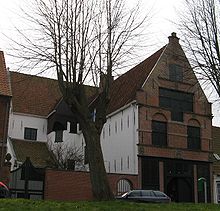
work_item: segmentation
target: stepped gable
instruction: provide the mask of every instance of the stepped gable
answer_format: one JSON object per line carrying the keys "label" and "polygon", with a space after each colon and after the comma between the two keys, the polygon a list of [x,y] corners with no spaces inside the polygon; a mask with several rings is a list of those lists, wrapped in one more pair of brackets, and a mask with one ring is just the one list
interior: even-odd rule
{"label": "stepped gable", "polygon": [[166,46],[164,46],[152,55],[136,66],[115,80],[113,83],[111,91],[111,98],[110,103],[108,109],[108,114],[122,107],[136,99],[136,91],[140,89],[142,86],[147,77],[148,76],[160,57],[163,51]]}

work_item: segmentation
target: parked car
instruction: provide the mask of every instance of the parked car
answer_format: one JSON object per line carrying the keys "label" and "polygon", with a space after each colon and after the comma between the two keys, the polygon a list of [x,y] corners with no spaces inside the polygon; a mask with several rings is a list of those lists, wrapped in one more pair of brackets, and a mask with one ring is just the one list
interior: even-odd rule
{"label": "parked car", "polygon": [[160,191],[150,190],[131,190],[131,191],[124,193],[122,196],[116,197],[118,199],[130,201],[141,202],[148,202],[153,203],[157,202],[158,203],[163,203],[161,202],[167,203],[171,202],[171,198],[164,193]]}
{"label": "parked car", "polygon": [[2,182],[0,182],[0,198],[10,198],[10,192],[8,187]]}

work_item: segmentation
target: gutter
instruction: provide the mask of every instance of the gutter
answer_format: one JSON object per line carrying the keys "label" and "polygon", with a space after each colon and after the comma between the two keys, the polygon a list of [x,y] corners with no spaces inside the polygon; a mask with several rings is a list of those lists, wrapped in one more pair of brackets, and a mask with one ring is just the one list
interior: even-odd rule
{"label": "gutter", "polygon": [[127,104],[122,107],[121,107],[113,112],[107,115],[106,118],[109,118],[114,115],[127,108],[131,106],[136,103],[136,100],[131,101],[129,104]]}
{"label": "gutter", "polygon": [[[22,113],[16,112],[12,112],[13,114],[18,115],[26,116],[40,118],[47,119],[47,116],[43,116],[32,114]],[[50,114],[51,114],[51,113],[50,112]]]}

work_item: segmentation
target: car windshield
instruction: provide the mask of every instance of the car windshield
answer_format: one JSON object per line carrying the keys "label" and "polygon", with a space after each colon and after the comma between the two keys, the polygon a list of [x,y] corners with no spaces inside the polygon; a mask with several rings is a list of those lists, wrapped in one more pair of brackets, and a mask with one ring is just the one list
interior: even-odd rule
{"label": "car windshield", "polygon": [[158,197],[167,197],[165,194],[159,191],[154,191],[155,195]]}
{"label": "car windshield", "polygon": [[139,190],[134,190],[128,193],[128,195],[132,197],[133,197],[141,196],[141,191]]}

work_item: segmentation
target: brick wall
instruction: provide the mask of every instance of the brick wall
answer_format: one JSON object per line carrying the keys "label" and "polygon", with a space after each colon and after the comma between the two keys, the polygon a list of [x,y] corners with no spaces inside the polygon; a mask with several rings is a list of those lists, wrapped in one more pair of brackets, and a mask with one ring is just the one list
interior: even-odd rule
{"label": "brick wall", "polygon": [[[58,170],[53,170],[49,169],[51,170],[46,170],[45,179],[44,198],[48,200],[74,201],[81,200],[92,200],[93,198],[91,188],[89,173],[87,172],[66,171]],[[116,194],[117,190],[117,182],[121,179],[125,179],[129,180],[132,184],[134,189],[139,187],[138,186],[138,176],[136,175],[109,174],[108,175],[110,185],[114,194]]]}
{"label": "brick wall", "polygon": [[0,181],[7,185],[9,185],[10,175],[10,165],[5,165],[2,167],[0,167]]}
{"label": "brick wall", "polygon": [[[0,94],[0,164],[2,164],[1,158],[5,156],[6,148],[7,135],[8,129],[9,107],[10,99],[9,97],[1,96]],[[2,151],[2,146],[3,148],[4,146],[4,150]],[[2,157],[2,152],[3,152],[4,153]],[[1,173],[0,175],[0,180],[1,178]]]}

